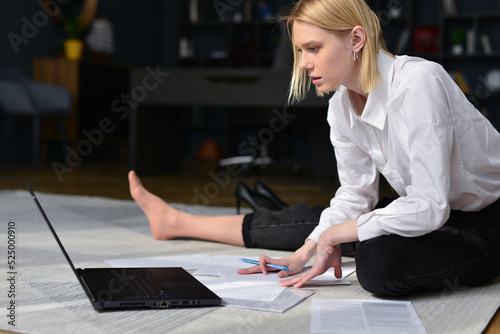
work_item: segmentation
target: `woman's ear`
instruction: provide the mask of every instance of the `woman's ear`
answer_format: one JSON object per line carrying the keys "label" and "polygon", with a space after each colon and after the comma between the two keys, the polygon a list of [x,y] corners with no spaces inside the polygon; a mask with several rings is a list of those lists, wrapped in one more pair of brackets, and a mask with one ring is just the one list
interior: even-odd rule
{"label": "woman's ear", "polygon": [[358,25],[353,28],[351,34],[352,38],[351,45],[352,51],[357,53],[360,52],[364,45],[366,40],[366,33],[363,27]]}

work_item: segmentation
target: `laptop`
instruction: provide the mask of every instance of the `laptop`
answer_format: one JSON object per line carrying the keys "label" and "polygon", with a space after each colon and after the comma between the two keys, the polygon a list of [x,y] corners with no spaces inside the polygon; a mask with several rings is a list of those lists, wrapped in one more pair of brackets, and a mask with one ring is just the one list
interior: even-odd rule
{"label": "laptop", "polygon": [[219,306],[222,300],[214,293],[184,269],[180,267],[152,268],[76,268],[68,255],[30,185],[26,181],[26,186],[70,266],[88,297],[93,307],[99,312],[108,310],[145,309],[155,309],[181,307]]}

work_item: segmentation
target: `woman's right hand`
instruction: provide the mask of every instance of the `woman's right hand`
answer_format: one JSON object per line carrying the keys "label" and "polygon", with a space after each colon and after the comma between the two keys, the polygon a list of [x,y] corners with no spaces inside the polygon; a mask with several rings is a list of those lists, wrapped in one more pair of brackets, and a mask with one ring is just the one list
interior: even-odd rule
{"label": "woman's right hand", "polygon": [[[292,255],[287,257],[276,259],[264,255],[260,255],[259,260],[259,265],[248,268],[238,270],[238,274],[245,274],[262,273],[266,274],[270,271],[278,271],[278,277],[283,278],[301,272],[306,264],[316,252],[316,243],[312,240],[307,240],[305,244]],[[290,269],[287,271],[281,270],[266,266],[266,264],[273,264],[282,266],[286,266]]]}

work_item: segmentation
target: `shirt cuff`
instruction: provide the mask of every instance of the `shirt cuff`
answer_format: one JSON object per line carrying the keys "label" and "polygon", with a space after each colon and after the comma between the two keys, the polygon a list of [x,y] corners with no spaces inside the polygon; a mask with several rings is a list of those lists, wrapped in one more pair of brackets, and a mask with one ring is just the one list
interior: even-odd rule
{"label": "shirt cuff", "polygon": [[380,236],[384,234],[380,229],[374,217],[374,213],[370,212],[359,217],[357,222],[358,232],[358,237],[359,241],[364,241]]}
{"label": "shirt cuff", "polygon": [[326,229],[324,226],[318,225],[312,232],[306,240],[309,239],[311,239],[314,240],[317,244],[320,236]]}

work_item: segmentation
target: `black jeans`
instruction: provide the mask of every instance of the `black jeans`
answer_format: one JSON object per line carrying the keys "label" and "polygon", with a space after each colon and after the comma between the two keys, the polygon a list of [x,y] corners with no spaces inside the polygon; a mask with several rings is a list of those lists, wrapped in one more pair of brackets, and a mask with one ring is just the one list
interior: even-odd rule
{"label": "black jeans", "polygon": [[[480,285],[487,283],[500,274],[500,199],[479,212],[465,212],[452,210],[448,221],[439,229],[418,237],[403,237],[396,235],[386,235],[357,243],[356,266],[357,277],[363,288],[377,295],[399,296],[409,294],[423,288],[438,289],[449,289],[454,287]],[[302,246],[305,240],[319,222],[319,217],[324,207],[320,206],[311,208],[302,203],[277,211],[260,210],[249,214],[243,219],[243,237],[246,247],[291,250],[295,250]],[[384,198],[376,207],[382,207],[391,202]]]}

